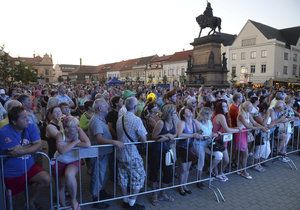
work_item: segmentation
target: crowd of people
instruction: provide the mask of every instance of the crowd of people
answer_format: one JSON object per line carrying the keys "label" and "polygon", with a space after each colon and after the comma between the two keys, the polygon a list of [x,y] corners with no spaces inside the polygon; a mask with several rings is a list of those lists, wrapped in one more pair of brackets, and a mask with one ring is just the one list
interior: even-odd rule
{"label": "crowd of people", "polygon": [[[192,88],[178,87],[171,90],[152,85],[138,85],[110,87],[103,85],[83,85],[61,84],[57,87],[52,85],[14,86],[8,89],[0,89],[0,152],[10,157],[4,160],[4,177],[6,188],[11,190],[14,197],[24,191],[27,177],[30,185],[30,206],[36,206],[35,198],[40,189],[51,182],[49,174],[35,161],[32,155],[41,149],[42,139],[48,144],[48,156],[57,160],[53,168],[54,174],[59,176],[59,201],[62,206],[67,206],[66,191],[70,199],[70,204],[74,210],[81,209],[77,199],[77,181],[76,176],[83,161],[78,159],[78,154],[74,148],[96,145],[113,145],[100,147],[96,157],[84,160],[90,179],[90,194],[94,202],[93,207],[101,209],[108,208],[110,203],[97,201],[110,197],[107,191],[108,181],[113,175],[113,168],[117,167],[116,176],[112,179],[117,181],[123,196],[123,207],[127,209],[144,209],[144,206],[136,202],[137,197],[129,194],[138,194],[145,184],[146,179],[153,190],[169,186],[174,180],[174,164],[178,165],[179,195],[186,196],[192,192],[187,185],[191,166],[195,165],[198,181],[202,178],[205,167],[218,181],[225,182],[229,179],[225,174],[229,167],[239,168],[238,175],[249,180],[253,178],[247,169],[249,157],[253,157],[256,164],[253,169],[262,172],[266,170],[260,162],[270,156],[272,143],[276,146],[276,153],[282,162],[290,161],[286,157],[288,143],[291,139],[294,128],[300,116],[300,92],[283,88],[276,90],[272,88],[238,88],[218,89],[211,87]],[[161,201],[173,202],[174,198],[162,189],[151,194],[151,202],[154,206]],[[153,140],[148,149],[147,164],[142,144],[135,143]],[[213,155],[211,167],[207,167],[207,155]],[[233,140],[228,142],[222,140],[229,134],[233,134]],[[272,135],[277,137],[277,144],[270,141]],[[203,183],[199,182],[196,186],[203,188]],[[112,158],[115,150],[117,162]],[[229,159],[232,152],[232,164]],[[233,147],[233,152],[228,148]],[[214,144],[210,143],[214,138]]]}

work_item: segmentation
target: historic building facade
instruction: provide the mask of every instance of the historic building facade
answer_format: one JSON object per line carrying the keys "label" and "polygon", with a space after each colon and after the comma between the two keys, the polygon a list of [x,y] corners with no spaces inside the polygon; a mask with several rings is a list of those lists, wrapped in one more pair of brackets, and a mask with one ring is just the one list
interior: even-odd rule
{"label": "historic building facade", "polygon": [[228,65],[229,74],[228,75],[228,80],[231,80],[233,75],[236,75],[236,79],[238,83],[246,83],[251,82],[255,84],[263,84],[267,81],[290,82],[295,82],[299,81],[300,71],[300,26],[291,28],[287,28],[279,30],[263,24],[250,20],[249,19],[235,40],[228,50],[229,54]]}
{"label": "historic building facade", "polygon": [[38,79],[39,82],[44,83],[52,83],[57,81],[57,78],[55,70],[53,67],[53,64],[52,55],[45,54],[43,57],[39,56],[33,55],[33,57],[18,57],[17,59],[33,67],[37,73]]}

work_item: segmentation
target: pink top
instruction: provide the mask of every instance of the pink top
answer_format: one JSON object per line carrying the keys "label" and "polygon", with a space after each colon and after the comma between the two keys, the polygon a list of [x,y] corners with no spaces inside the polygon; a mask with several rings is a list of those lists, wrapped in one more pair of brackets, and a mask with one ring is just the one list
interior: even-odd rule
{"label": "pink top", "polygon": [[[225,129],[223,128],[221,124],[217,122],[216,118],[219,114],[215,116],[214,116],[212,120],[213,126],[213,133],[221,132],[222,133],[226,133]],[[227,148],[227,146],[228,142],[225,142],[224,145],[225,148]]]}

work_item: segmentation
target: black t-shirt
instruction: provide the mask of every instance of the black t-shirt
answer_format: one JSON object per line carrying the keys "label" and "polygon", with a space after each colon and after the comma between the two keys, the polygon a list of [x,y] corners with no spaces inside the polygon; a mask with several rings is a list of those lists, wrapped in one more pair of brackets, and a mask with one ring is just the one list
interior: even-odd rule
{"label": "black t-shirt", "polygon": [[42,107],[46,107],[47,105],[47,101],[48,103],[49,97],[47,96],[41,96],[41,105]]}
{"label": "black t-shirt", "polygon": [[115,132],[116,132],[116,126],[118,118],[118,112],[115,110],[111,110],[108,114],[106,118],[107,123],[110,123],[108,122],[112,123],[112,126]]}
{"label": "black t-shirt", "polygon": [[296,111],[300,111],[300,99],[295,98],[295,104],[294,102],[293,106]]}

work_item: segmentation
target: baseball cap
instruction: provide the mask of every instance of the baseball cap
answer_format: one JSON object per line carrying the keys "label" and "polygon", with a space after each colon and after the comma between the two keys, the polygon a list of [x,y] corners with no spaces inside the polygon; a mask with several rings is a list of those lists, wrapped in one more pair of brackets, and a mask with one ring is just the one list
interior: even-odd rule
{"label": "baseball cap", "polygon": [[133,91],[129,90],[125,90],[122,95],[122,99],[124,100],[132,96],[135,96],[135,93]]}

